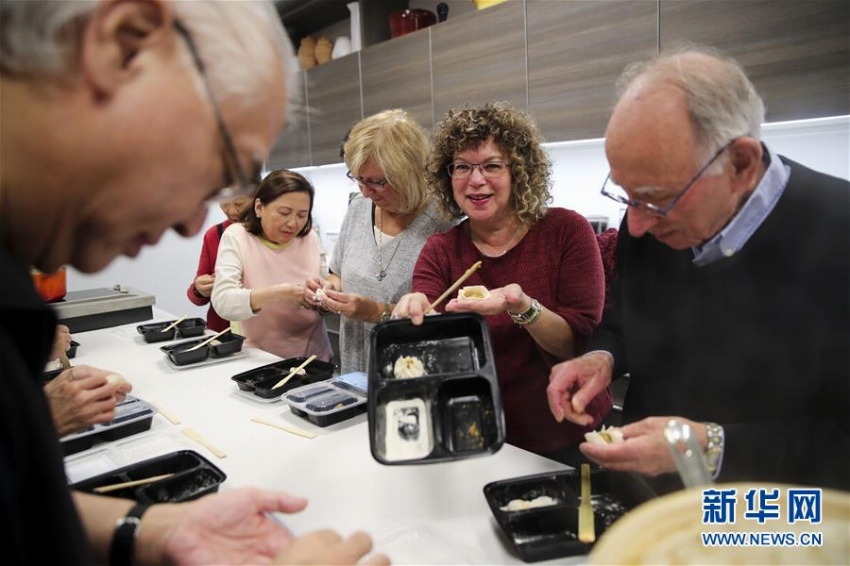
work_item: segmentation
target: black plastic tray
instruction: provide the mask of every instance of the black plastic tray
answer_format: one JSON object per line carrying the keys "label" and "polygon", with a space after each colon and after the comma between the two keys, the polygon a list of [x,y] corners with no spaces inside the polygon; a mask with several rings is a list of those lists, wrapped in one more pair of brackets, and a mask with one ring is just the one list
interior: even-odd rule
{"label": "black plastic tray", "polygon": [[210,338],[207,337],[165,346],[160,348],[175,366],[184,366],[202,362],[210,358],[223,358],[241,351],[244,340],[243,336],[230,332],[215,339],[220,343],[203,346],[195,350],[190,349]]}
{"label": "black plastic tray", "polygon": [[116,406],[116,415],[114,420],[108,423],[94,425],[85,430],[62,437],[60,441],[65,456],[90,448],[97,442],[115,440],[145,431],[150,429],[153,417],[156,411],[150,404],[138,398],[127,395],[125,400]]}
{"label": "black plastic tray", "polygon": [[69,360],[70,359],[74,358],[77,352],[77,350],[80,345],[79,343],[73,340],[72,340],[69,348],[66,352],[66,356]]}
{"label": "black plastic tray", "polygon": [[309,421],[321,427],[325,427],[351,418],[367,410],[367,393],[368,385],[363,386],[366,376],[361,372],[355,372],[337,376],[326,382],[307,385],[293,389],[282,396],[284,400],[288,404],[292,413]]}
{"label": "black plastic tray", "polygon": [[306,357],[297,357],[284,360],[266,365],[234,375],[231,379],[235,382],[240,390],[250,392],[263,399],[269,399],[277,397],[290,390],[316,382],[330,379],[336,369],[335,364],[318,360],[314,360],[304,368],[305,375],[295,375],[284,385],[276,389],[272,389],[279,381],[285,377],[294,369],[306,361]]}
{"label": "black plastic tray", "polygon": [[[580,542],[577,537],[578,515],[581,487],[580,473],[577,469],[562,472],[539,474],[488,483],[483,489],[484,495],[497,522],[518,556],[525,562],[533,562],[589,553],[593,545]],[[593,469],[591,473],[591,499],[594,509],[596,539],[615,521],[627,511],[656,496],[655,492],[639,476],[629,473]],[[503,510],[511,500],[518,499],[529,501],[541,496],[548,496],[558,501],[554,505],[514,511]]]}
{"label": "black plastic tray", "polygon": [[[393,320],[376,326],[372,329],[368,392],[370,445],[373,457],[382,464],[415,464],[448,461],[493,453],[501,448],[505,437],[504,415],[488,327],[483,317],[475,313],[449,313],[426,317],[422,325],[416,327],[409,319]],[[416,378],[399,379],[393,375],[394,362],[401,356],[417,356],[423,364],[426,375]]]}
{"label": "black plastic tray", "polygon": [[145,342],[150,343],[160,342],[203,335],[205,331],[206,321],[202,318],[190,318],[182,321],[173,328],[165,332],[161,331],[172,324],[177,320],[172,320],[154,323],[143,324],[136,327],[137,331],[143,336]]}
{"label": "black plastic tray", "polygon": [[182,450],[153,458],[87,479],[72,485],[72,489],[88,493],[95,493],[95,488],[143,479],[166,474],[175,474],[167,478],[142,485],[128,487],[102,494],[114,497],[132,499],[146,504],[188,501],[219,490],[220,485],[226,478],[225,473],[195,451],[189,450]]}

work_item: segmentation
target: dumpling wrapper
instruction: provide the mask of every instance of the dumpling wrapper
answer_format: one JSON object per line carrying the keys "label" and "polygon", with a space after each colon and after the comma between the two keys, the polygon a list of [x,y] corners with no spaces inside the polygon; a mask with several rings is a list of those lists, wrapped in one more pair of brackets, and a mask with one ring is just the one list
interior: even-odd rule
{"label": "dumpling wrapper", "polygon": [[460,288],[458,292],[458,300],[480,300],[489,298],[490,294],[488,289],[484,286],[480,285],[470,286]]}
{"label": "dumpling wrapper", "polygon": [[115,373],[106,376],[106,379],[109,384],[115,385],[119,385],[123,383],[129,383],[122,375]]}
{"label": "dumpling wrapper", "polygon": [[592,431],[584,434],[585,440],[590,443],[604,445],[620,443],[624,441],[624,437],[621,429],[614,427],[607,427],[603,426],[599,431]]}

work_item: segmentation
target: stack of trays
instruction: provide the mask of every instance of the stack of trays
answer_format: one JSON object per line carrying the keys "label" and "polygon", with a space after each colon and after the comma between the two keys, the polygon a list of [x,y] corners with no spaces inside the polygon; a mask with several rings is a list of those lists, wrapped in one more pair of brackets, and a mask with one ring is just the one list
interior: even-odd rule
{"label": "stack of trays", "polygon": [[366,374],[362,372],[354,372],[335,377],[327,382],[304,386],[293,389],[285,394],[283,398],[289,405],[292,413],[322,427],[337,423],[350,418],[365,411],[367,407],[367,397],[368,379]]}
{"label": "stack of trays", "polygon": [[188,338],[204,335],[206,323],[203,318],[191,318],[182,321],[174,327],[167,331],[162,330],[174,324],[175,320],[143,324],[136,327],[137,331],[143,336],[145,342],[150,343],[160,342],[173,340],[181,338]]}
{"label": "stack of trays", "polygon": [[[369,371],[369,425],[371,453],[377,461],[384,464],[415,464],[455,460],[497,452],[505,441],[504,416],[489,332],[483,317],[474,313],[449,313],[426,317],[422,325],[415,327],[409,319],[389,321],[372,328]],[[421,373],[420,377],[404,377],[396,368],[400,358],[411,362],[414,375]]]}
{"label": "stack of trays", "polygon": [[216,359],[225,358],[242,351],[244,337],[233,333],[229,333],[219,337],[209,344],[196,349],[194,347],[208,339],[206,338],[182,342],[175,344],[161,347],[160,350],[164,352],[173,366],[188,366],[205,362],[209,359]]}
{"label": "stack of trays", "polygon": [[[182,450],[153,458],[87,479],[72,485],[72,489],[88,493],[98,493],[98,488],[110,487],[118,487],[122,484],[129,484],[124,487],[102,493],[113,497],[133,499],[139,502],[151,504],[158,503],[187,501],[218,491],[220,485],[226,478],[225,473],[199,454],[191,450]],[[152,479],[156,481],[144,481]]]}
{"label": "stack of trays", "polygon": [[273,389],[276,384],[293,370],[305,362],[307,358],[300,357],[296,358],[289,358],[234,375],[231,379],[236,383],[240,391],[248,393],[262,399],[276,399],[288,391],[306,385],[330,379],[336,368],[335,364],[318,360],[314,360],[303,369],[304,375],[295,375],[286,383],[279,388]]}
{"label": "stack of trays", "polygon": [[98,441],[108,441],[120,439],[150,429],[153,417],[156,411],[150,404],[138,398],[128,395],[123,402],[119,403],[116,407],[115,419],[108,423],[94,425],[83,431],[68,435],[60,439],[61,445],[66,456],[90,448]]}
{"label": "stack of trays", "polygon": [[[539,474],[489,483],[484,488],[484,495],[495,518],[517,555],[525,562],[532,562],[589,553],[593,545],[578,541],[578,510],[580,502],[581,482],[579,470],[569,470],[563,472]],[[591,472],[591,502],[593,506],[595,531],[597,540],[607,528],[629,510],[656,496],[655,492],[640,478],[634,474],[596,469]]]}

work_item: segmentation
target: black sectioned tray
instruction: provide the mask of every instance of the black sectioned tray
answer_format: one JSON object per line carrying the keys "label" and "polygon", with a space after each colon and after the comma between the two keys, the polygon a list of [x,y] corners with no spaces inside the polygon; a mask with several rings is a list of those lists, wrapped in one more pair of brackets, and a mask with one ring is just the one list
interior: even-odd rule
{"label": "black sectioned tray", "polygon": [[71,485],[71,489],[89,493],[96,493],[97,488],[150,478],[168,474],[174,474],[169,477],[140,485],[126,487],[103,494],[114,497],[131,499],[148,504],[185,501],[192,500],[217,491],[226,478],[224,472],[198,453],[191,450],[183,450],[166,454],[114,470]]}
{"label": "black sectioned tray", "polygon": [[165,353],[169,360],[176,366],[184,366],[206,361],[209,358],[223,358],[241,351],[245,337],[231,332],[219,337],[211,343],[196,349],[192,348],[209,339],[209,337],[201,338],[160,347],[161,351]]}
{"label": "black sectioned tray", "polygon": [[206,321],[202,318],[190,318],[182,321],[173,328],[164,332],[162,330],[173,324],[177,320],[172,320],[153,323],[148,323],[140,325],[136,327],[137,331],[141,334],[147,343],[163,342],[177,339],[194,337],[203,335],[205,332]]}
{"label": "black sectioned tray", "polygon": [[[589,553],[593,545],[580,542],[577,537],[581,482],[579,470],[568,470],[563,472],[540,474],[492,482],[484,486],[483,492],[494,517],[516,553],[524,562],[533,562]],[[657,495],[642,478],[632,473],[594,469],[591,473],[591,501],[594,509],[595,529],[597,540],[608,527],[625,513]],[[504,508],[513,500],[531,501],[542,496],[547,496],[557,501],[552,505],[511,511]]]}
{"label": "black sectioned tray", "polygon": [[287,383],[276,389],[272,388],[293,370],[305,362],[308,358],[302,357],[296,357],[269,364],[234,375],[231,379],[235,382],[241,391],[251,392],[258,397],[265,399],[275,398],[290,390],[306,385],[330,379],[336,369],[336,364],[319,360],[314,360],[304,368],[305,375],[294,375]]}
{"label": "black sectioned tray", "polygon": [[152,405],[138,398],[128,395],[124,400],[116,406],[116,414],[114,420],[108,423],[94,425],[85,430],[62,437],[60,442],[65,456],[90,448],[97,442],[115,440],[149,430],[156,410]]}
{"label": "black sectioned tray", "polygon": [[[372,329],[368,392],[370,446],[373,457],[382,464],[417,464],[442,462],[495,453],[504,443],[505,432],[503,408],[488,327],[483,317],[475,313],[448,313],[425,317],[423,325],[415,326],[409,319],[393,320],[377,325]],[[400,356],[413,356],[423,363],[424,376],[412,378],[399,378],[394,375],[394,364]]]}

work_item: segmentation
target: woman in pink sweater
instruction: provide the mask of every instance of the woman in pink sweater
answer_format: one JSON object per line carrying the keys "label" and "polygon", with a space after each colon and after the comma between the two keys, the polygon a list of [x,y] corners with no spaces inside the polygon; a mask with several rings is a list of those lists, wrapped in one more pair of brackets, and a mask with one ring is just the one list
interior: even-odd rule
{"label": "woman in pink sweater", "polygon": [[314,354],[322,361],[330,360],[332,352],[324,322],[320,313],[304,307],[304,293],[303,282],[311,278],[327,276],[327,262],[317,234],[312,228],[311,215],[315,190],[303,175],[287,170],[276,170],[268,174],[259,185],[253,204],[242,213],[239,223],[234,223],[223,233],[216,263],[212,302],[219,314],[226,319],[239,322],[241,334],[246,337],[246,345],[256,347],[284,358],[309,356]]}

